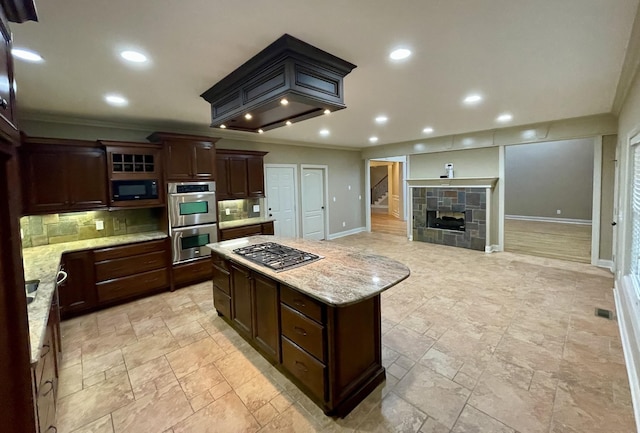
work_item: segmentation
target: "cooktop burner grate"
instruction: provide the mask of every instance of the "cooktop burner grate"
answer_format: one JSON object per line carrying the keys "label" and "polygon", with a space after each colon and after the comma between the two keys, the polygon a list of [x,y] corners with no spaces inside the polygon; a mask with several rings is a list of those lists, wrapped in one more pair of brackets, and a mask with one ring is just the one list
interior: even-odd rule
{"label": "cooktop burner grate", "polygon": [[246,259],[253,262],[267,267],[278,272],[305,265],[323,258],[314,254],[283,245],[272,242],[263,243],[234,249],[233,252],[244,257]]}

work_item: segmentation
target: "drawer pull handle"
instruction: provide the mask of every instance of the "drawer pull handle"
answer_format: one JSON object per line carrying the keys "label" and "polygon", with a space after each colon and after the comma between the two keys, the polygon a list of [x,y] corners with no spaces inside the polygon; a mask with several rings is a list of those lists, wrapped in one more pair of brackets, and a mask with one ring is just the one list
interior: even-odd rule
{"label": "drawer pull handle", "polygon": [[305,329],[297,326],[294,326],[294,330],[299,334],[305,336],[307,336],[307,333]]}
{"label": "drawer pull handle", "polygon": [[296,299],[292,302],[297,306],[301,307],[305,307],[306,306],[305,302],[301,300]]}
{"label": "drawer pull handle", "polygon": [[299,361],[295,361],[295,364],[298,369],[305,372],[308,372],[308,370],[305,364]]}
{"label": "drawer pull handle", "polygon": [[[40,357],[41,357],[41,359],[48,355],[48,352],[49,354],[51,348],[49,344],[45,344],[42,346],[43,352]],[[46,351],[43,350],[46,348]]]}
{"label": "drawer pull handle", "polygon": [[50,389],[45,392],[42,393],[42,396],[45,396],[49,394],[54,389],[54,385],[52,380],[48,380],[42,385],[43,389],[46,384],[50,384]]}
{"label": "drawer pull handle", "polygon": [[7,109],[8,108],[8,104],[7,100],[6,100],[3,98],[1,98],[0,105],[3,109]]}
{"label": "drawer pull handle", "polygon": [[[58,279],[57,278],[56,284],[59,285],[65,282],[68,277],[68,275],[66,271],[62,270],[60,270],[57,275]],[[61,277],[63,278],[60,278]]]}

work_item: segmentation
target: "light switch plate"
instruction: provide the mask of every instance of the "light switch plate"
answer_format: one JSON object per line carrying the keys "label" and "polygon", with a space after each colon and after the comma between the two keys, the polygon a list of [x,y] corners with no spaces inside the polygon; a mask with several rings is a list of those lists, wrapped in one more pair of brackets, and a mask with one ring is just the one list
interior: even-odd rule
{"label": "light switch plate", "polygon": [[96,228],[96,230],[104,230],[104,224],[103,220],[95,220]]}
{"label": "light switch plate", "polygon": [[230,215],[230,210],[231,209],[227,208],[225,210],[225,215]]}
{"label": "light switch plate", "polygon": [[255,213],[260,212],[260,206],[258,205],[253,205],[253,212]]}

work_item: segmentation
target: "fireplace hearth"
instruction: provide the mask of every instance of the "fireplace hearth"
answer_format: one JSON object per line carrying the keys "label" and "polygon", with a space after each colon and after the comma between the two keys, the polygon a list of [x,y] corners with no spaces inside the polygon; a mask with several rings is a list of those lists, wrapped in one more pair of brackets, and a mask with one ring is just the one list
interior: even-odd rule
{"label": "fireplace hearth", "polygon": [[464,232],[465,230],[465,213],[461,212],[443,211],[431,211],[427,210],[427,227],[444,230],[452,230]]}

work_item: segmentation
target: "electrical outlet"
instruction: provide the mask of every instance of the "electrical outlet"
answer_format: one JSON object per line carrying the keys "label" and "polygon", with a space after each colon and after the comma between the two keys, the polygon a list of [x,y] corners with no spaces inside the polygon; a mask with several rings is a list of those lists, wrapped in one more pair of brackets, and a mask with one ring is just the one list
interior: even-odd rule
{"label": "electrical outlet", "polygon": [[255,213],[260,212],[260,206],[258,205],[253,205],[253,212]]}
{"label": "electrical outlet", "polygon": [[230,215],[230,210],[231,209],[227,208],[225,210],[225,215]]}
{"label": "electrical outlet", "polygon": [[343,221],[342,224],[343,227],[346,227],[346,222]]}
{"label": "electrical outlet", "polygon": [[557,209],[556,213],[559,215],[563,212],[559,209]]}
{"label": "electrical outlet", "polygon": [[95,220],[96,230],[104,230],[104,221],[102,220]]}

